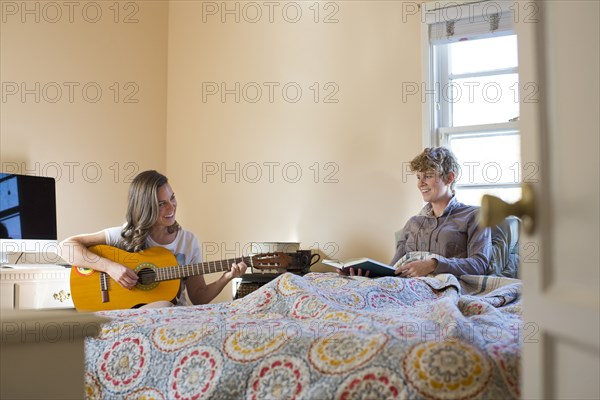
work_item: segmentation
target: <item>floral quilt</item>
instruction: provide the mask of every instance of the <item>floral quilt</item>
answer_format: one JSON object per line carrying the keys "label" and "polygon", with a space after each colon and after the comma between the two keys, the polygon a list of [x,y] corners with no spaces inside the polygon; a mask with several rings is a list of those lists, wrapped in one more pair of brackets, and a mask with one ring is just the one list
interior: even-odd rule
{"label": "floral quilt", "polygon": [[521,281],[507,278],[438,276],[412,279],[345,277],[332,273],[313,273],[303,276],[284,274],[243,298],[227,303],[200,306],[110,311],[97,313],[111,320],[103,325],[97,337],[86,339],[86,397],[92,399],[199,399],[203,398],[226,399],[498,399],[519,398],[520,337],[521,317]]}

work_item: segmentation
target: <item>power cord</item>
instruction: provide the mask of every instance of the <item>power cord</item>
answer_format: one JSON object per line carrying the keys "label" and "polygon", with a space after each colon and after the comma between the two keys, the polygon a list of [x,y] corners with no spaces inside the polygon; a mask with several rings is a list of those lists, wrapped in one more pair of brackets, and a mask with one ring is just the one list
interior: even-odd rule
{"label": "power cord", "polygon": [[23,252],[21,252],[19,256],[15,262],[15,264],[18,264],[20,259],[22,258],[23,254],[26,254]]}

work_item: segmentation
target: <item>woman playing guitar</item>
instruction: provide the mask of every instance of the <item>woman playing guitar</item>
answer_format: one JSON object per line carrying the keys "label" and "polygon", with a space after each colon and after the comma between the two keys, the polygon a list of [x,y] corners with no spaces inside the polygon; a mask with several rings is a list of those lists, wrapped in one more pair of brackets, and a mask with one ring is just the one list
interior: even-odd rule
{"label": "woman playing guitar", "polygon": [[[125,226],[105,229],[96,233],[76,235],[65,239],[60,245],[61,256],[71,264],[106,273],[121,286],[132,290],[138,281],[138,275],[131,269],[108,258],[99,256],[87,248],[98,245],[110,245],[129,252],[134,252],[153,247],[163,247],[173,253],[179,264],[193,264],[201,262],[201,252],[197,238],[193,233],[183,229],[177,222],[175,218],[177,203],[174,193],[165,176],[153,170],[142,172],[135,177],[129,189]],[[174,301],[179,305],[188,305],[185,292],[193,304],[206,304],[213,300],[233,278],[243,275],[247,267],[244,262],[230,264],[231,268],[215,281],[207,285],[202,275],[191,276],[181,280],[180,291],[176,299],[166,299],[143,305],[143,307],[157,307],[172,306]]]}

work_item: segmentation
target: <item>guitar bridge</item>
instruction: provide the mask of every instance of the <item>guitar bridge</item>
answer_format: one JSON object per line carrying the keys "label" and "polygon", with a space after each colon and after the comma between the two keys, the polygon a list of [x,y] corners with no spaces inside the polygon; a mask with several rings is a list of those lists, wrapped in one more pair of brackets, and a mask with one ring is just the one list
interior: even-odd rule
{"label": "guitar bridge", "polygon": [[106,303],[109,302],[108,286],[108,282],[107,275],[105,272],[101,272],[100,275],[100,287],[101,291],[102,303]]}

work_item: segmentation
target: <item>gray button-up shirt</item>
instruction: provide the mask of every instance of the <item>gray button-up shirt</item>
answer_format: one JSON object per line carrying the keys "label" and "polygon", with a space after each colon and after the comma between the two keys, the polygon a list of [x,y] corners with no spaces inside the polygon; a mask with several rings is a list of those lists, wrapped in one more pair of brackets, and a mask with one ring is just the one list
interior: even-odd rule
{"label": "gray button-up shirt", "polygon": [[487,266],[491,256],[491,236],[489,228],[481,228],[478,223],[478,207],[468,206],[457,201],[453,196],[440,218],[435,216],[430,203],[424,206],[419,214],[410,218],[403,229],[398,242],[395,255],[390,265],[394,265],[396,261],[410,251],[429,251],[440,256],[435,258],[438,262],[434,273],[449,273],[458,276],[467,274],[472,275],[483,275],[488,270]]}

